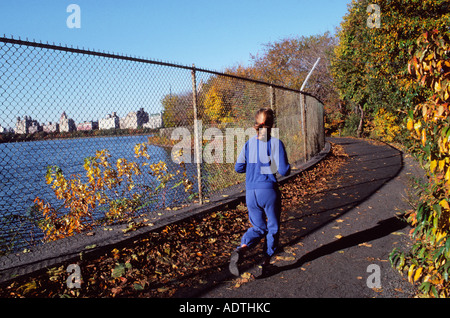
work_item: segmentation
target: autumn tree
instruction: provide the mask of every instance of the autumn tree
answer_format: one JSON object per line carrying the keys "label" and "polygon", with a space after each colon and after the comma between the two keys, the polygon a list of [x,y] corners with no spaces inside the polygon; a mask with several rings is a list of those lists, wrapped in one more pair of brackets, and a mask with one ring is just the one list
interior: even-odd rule
{"label": "autumn tree", "polygon": [[170,94],[165,96],[162,101],[163,113],[162,112],[163,122],[165,127],[180,127],[190,125],[192,125],[193,121],[192,97],[192,93],[188,93],[180,94]]}
{"label": "autumn tree", "polygon": [[262,52],[251,56],[253,63],[254,73],[263,80],[272,83],[296,89],[300,89],[307,75],[312,68],[317,59],[321,58],[320,62],[309,80],[308,84],[305,88],[306,91],[320,98],[321,100],[326,101],[335,93],[332,75],[331,77],[330,61],[333,54],[333,50],[336,44],[336,39],[328,32],[307,37],[303,36],[283,39],[279,41],[269,43],[264,45]]}
{"label": "autumn tree", "polygon": [[417,43],[420,47],[415,53],[408,65],[408,70],[414,77],[416,82],[431,90],[433,95],[424,102],[416,105],[408,114],[407,126],[412,143],[412,152],[417,155],[427,176],[427,181],[419,191],[419,203],[416,208],[408,212],[408,219],[413,227],[412,232],[414,243],[410,251],[405,253],[395,250],[391,255],[391,261],[399,269],[408,273],[408,279],[412,282],[420,282],[420,290],[427,295],[437,297],[449,297],[450,291],[450,137],[450,31],[443,32],[433,30],[420,36]]}
{"label": "autumn tree", "polygon": [[219,125],[228,123],[233,120],[231,116],[232,110],[232,98],[238,88],[226,78],[222,76],[212,76],[208,82],[202,85],[198,95],[199,99],[200,116],[203,121],[208,124]]}
{"label": "autumn tree", "polygon": [[[349,10],[342,22],[338,31],[339,42],[335,52],[335,57],[332,62],[332,73],[341,99],[345,100],[348,106],[348,113],[360,117],[357,125],[359,136],[364,133],[364,120],[371,121],[376,113],[382,109],[399,117],[397,124],[401,124],[401,113],[411,108],[413,104],[424,100],[427,96],[427,89],[414,84],[407,72],[407,65],[417,38],[420,34],[430,29],[441,29],[446,28],[450,17],[448,0],[369,0],[353,0],[349,6]],[[380,10],[380,26],[368,23],[374,13],[368,5],[377,5]],[[347,120],[351,120],[351,115]]]}
{"label": "autumn tree", "polygon": [[334,53],[334,48],[337,43],[335,37],[328,32],[325,33],[306,37],[304,36],[287,38],[272,42],[263,45],[263,49],[255,55],[251,55],[251,65],[247,67],[240,65],[228,69],[227,72],[240,76],[252,78],[270,83],[295,89],[300,89],[306,77],[319,57],[321,60],[306,86],[305,91],[316,96],[326,104],[333,104],[337,105],[337,93],[334,87],[333,78],[331,74],[331,59]]}
{"label": "autumn tree", "polygon": [[334,84],[334,79],[331,73],[331,62],[337,42],[335,37],[328,32],[311,36],[300,36],[287,38],[265,44],[260,52],[251,56],[251,64],[247,66],[238,65],[227,69],[228,73],[236,75],[255,79],[270,83],[295,89],[300,89],[317,59],[321,58],[320,62],[310,78],[304,91],[312,94],[317,97],[323,102],[325,107],[326,117],[330,122],[326,123],[327,127],[334,126],[335,131],[340,119],[340,112],[343,108],[339,100],[339,96]]}

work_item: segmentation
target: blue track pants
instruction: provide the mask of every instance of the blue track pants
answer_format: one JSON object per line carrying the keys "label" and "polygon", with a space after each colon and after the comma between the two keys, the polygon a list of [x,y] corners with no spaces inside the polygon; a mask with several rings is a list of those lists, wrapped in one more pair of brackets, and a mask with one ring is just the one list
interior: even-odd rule
{"label": "blue track pants", "polygon": [[268,256],[272,256],[275,252],[278,246],[279,237],[281,204],[281,195],[279,189],[253,189],[246,191],[246,200],[249,216],[249,220],[252,225],[243,236],[241,240],[241,245],[245,244],[250,248],[257,244],[261,238],[266,237],[265,245],[265,252]]}

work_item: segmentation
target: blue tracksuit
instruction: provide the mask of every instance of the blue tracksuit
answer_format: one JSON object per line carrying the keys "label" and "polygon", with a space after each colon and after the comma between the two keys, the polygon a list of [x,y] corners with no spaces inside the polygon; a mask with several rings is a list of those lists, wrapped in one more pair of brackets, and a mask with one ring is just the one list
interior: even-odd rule
{"label": "blue tracksuit", "polygon": [[281,195],[277,185],[276,172],[284,176],[290,174],[290,167],[284,145],[280,140],[272,137],[266,142],[259,140],[255,136],[246,143],[239,156],[235,165],[236,172],[241,173],[246,173],[246,199],[249,215],[249,219],[252,225],[242,237],[241,244],[245,244],[250,248],[258,243],[261,238],[266,237],[266,254],[271,257],[275,252],[278,245],[279,229],[279,223],[281,208]]}

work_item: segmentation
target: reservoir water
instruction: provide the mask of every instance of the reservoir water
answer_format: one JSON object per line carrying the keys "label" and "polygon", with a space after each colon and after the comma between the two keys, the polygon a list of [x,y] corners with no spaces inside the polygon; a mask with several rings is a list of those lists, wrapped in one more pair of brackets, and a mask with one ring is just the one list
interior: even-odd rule
{"label": "reservoir water", "polygon": [[[18,225],[15,216],[24,216],[29,212],[35,198],[39,197],[55,204],[55,197],[52,188],[44,182],[48,165],[55,165],[60,167],[66,177],[76,174],[86,175],[83,166],[84,158],[95,155],[96,150],[108,149],[111,155],[110,162],[114,164],[118,158],[136,161],[133,148],[137,143],[147,142],[147,136],[121,136],[119,137],[100,137],[72,139],[44,140],[40,141],[0,144],[0,251],[2,243],[9,242],[9,237],[13,235],[22,237],[24,233],[15,233],[19,231],[30,231],[30,224],[22,224]],[[150,157],[149,163],[155,163],[161,160],[167,163],[170,169],[174,170],[180,167],[172,162],[170,149],[149,145],[148,150]],[[184,190],[181,186],[167,194],[164,199],[168,202],[182,201],[186,196]]]}

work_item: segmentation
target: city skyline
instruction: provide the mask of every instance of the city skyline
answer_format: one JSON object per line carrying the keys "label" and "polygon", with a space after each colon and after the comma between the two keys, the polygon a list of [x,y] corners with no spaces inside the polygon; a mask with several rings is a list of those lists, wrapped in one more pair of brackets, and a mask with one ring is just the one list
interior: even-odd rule
{"label": "city skyline", "polygon": [[[18,116],[14,127],[4,127],[0,125],[0,133],[5,133],[12,132],[16,134],[30,134],[42,131],[50,133],[51,132],[67,132],[89,130],[128,129],[137,129],[138,127],[149,128],[160,128],[163,126],[162,117],[162,112],[149,114],[141,108],[136,111],[130,111],[125,117],[119,117],[116,112],[114,112],[96,120],[87,120],[76,123],[72,118],[68,117],[65,111],[61,114],[59,121],[55,121],[40,122],[27,115],[23,116]],[[112,125],[108,120],[117,118],[116,125]],[[134,115],[137,119],[133,118]],[[102,120],[104,123],[102,126]],[[86,126],[90,124],[90,127]]]}

